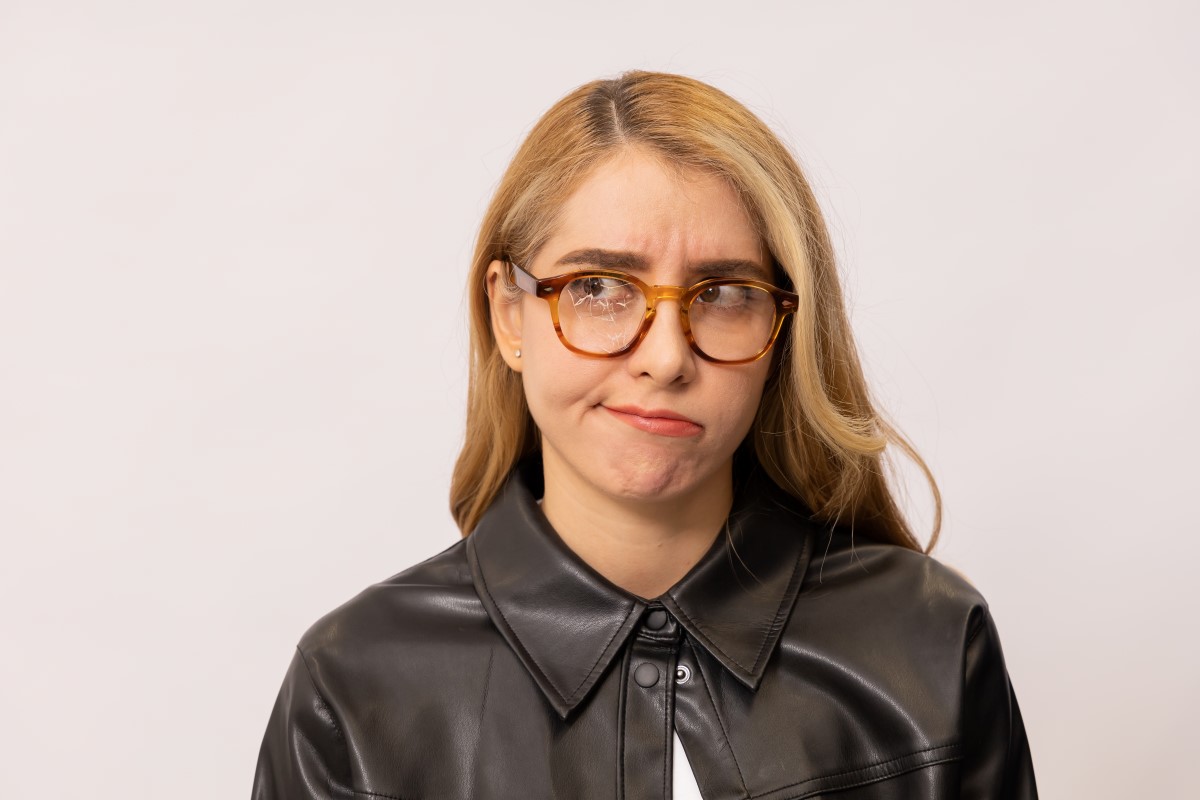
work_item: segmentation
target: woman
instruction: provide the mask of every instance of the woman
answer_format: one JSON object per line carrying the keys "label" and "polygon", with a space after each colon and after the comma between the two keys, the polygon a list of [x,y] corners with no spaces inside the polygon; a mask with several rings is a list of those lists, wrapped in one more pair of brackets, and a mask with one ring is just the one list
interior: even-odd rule
{"label": "woman", "polygon": [[746,108],[711,86],[677,75],[633,72],[583,86],[558,102],[533,128],[503,178],[481,227],[472,270],[472,359],[467,434],[451,487],[451,506],[464,538],[429,559],[369,588],[313,625],[301,638],[266,730],[254,783],[255,798],[804,798],[1035,798],[1030,749],[985,600],[970,585],[922,551],[882,477],[882,452],[889,442],[925,464],[872,407],[856,355],[823,218],[799,167],[779,140]]}

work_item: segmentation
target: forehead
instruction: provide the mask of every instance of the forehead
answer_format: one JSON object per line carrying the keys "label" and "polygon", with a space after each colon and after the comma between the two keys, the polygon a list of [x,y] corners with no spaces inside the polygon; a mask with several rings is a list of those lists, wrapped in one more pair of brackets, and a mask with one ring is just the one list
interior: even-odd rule
{"label": "forehead", "polygon": [[628,267],[634,269],[660,266],[665,268],[686,267],[704,261],[745,261],[760,266],[762,274],[767,275],[764,243],[733,189],[719,174],[669,164],[640,148],[628,148],[597,166],[567,199],[540,259],[550,264],[578,251],[608,251],[635,255]]}

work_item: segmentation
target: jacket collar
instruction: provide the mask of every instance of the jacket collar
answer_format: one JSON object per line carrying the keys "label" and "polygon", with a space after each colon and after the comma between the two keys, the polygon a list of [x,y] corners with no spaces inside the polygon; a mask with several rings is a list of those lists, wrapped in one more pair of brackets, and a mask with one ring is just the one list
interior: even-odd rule
{"label": "jacket collar", "polygon": [[728,526],[701,559],[680,581],[658,598],[648,601],[611,583],[573,552],[550,526],[537,501],[543,488],[540,456],[524,459],[511,473],[497,497],[467,540],[466,549],[475,588],[491,619],[563,720],[588,694],[634,630],[647,606],[659,602],[687,632],[746,687],[756,690],[795,600],[809,560],[816,528],[804,504],[782,491],[757,466],[737,484]]}

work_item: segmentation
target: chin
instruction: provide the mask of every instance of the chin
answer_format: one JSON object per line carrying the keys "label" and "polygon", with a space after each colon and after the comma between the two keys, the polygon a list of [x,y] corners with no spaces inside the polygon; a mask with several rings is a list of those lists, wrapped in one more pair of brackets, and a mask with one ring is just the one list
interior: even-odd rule
{"label": "chin", "polygon": [[665,500],[694,488],[699,479],[695,465],[688,461],[681,460],[677,457],[662,456],[650,457],[626,454],[619,462],[608,466],[603,484],[609,488],[613,495],[635,500]]}

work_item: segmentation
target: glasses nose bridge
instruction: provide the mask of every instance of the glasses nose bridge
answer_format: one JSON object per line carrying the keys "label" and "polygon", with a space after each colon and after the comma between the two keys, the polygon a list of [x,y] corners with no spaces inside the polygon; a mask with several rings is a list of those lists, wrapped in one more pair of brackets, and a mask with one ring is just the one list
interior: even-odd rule
{"label": "glasses nose bridge", "polygon": [[[668,318],[668,326],[676,328],[673,332],[666,335],[672,343],[666,346],[671,349],[681,347],[689,356],[697,351],[689,333],[688,312],[682,297],[689,287],[657,284],[643,288],[648,298],[649,309],[642,321],[641,329],[632,348],[640,351],[651,334],[653,324],[660,315],[657,310],[661,300],[674,300],[680,303],[677,312],[663,312]],[[660,342],[655,348],[661,348],[665,345]],[[672,317],[675,321],[673,326],[669,321]],[[672,358],[684,358],[681,354]]]}
{"label": "glasses nose bridge", "polygon": [[687,315],[687,309],[684,304],[682,298],[688,287],[656,284],[648,288],[648,303],[650,308],[642,323],[642,331],[638,339],[639,345],[649,333],[658,314],[658,306],[661,300],[674,300],[679,302],[678,312],[667,316],[677,318],[683,329],[681,333],[686,334],[688,324],[686,319]]}
{"label": "glasses nose bridge", "polygon": [[683,293],[686,291],[686,287],[671,285],[655,285],[650,288],[651,294],[650,303],[653,308],[657,308],[658,303],[662,300],[671,299],[681,301]]}

